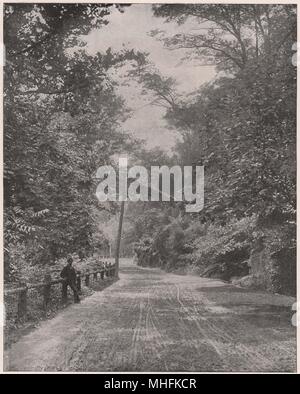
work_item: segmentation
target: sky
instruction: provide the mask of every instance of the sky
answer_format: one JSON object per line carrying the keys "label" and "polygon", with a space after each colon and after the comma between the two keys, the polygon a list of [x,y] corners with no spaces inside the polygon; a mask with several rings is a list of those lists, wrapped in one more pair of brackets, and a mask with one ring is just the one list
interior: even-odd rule
{"label": "sky", "polygon": [[[196,27],[194,22],[189,23],[179,26],[174,22],[166,24],[163,18],[154,17],[151,8],[151,4],[135,4],[126,8],[124,14],[115,9],[108,18],[109,24],[93,31],[85,38],[88,53],[104,52],[110,47],[116,51],[125,48],[148,52],[150,59],[163,76],[176,78],[177,84],[177,91],[181,94],[185,95],[197,89],[204,83],[214,78],[215,74],[214,66],[200,66],[194,61],[182,62],[181,59],[184,54],[184,50],[169,50],[165,48],[162,42],[149,35],[150,31],[155,29],[164,30],[168,36],[182,32],[192,32]],[[141,96],[141,87],[132,82],[129,86],[120,86],[119,92],[125,99],[128,106],[133,109],[132,116],[124,123],[123,128],[139,138],[145,139],[146,145],[150,149],[158,146],[169,153],[172,149],[178,136],[174,131],[169,130],[163,117],[165,109],[154,106],[148,105],[151,101],[151,97]]]}

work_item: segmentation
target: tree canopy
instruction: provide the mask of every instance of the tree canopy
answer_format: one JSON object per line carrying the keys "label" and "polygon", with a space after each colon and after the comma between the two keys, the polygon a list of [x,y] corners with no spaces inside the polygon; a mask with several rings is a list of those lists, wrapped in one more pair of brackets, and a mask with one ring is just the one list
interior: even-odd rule
{"label": "tree canopy", "polygon": [[116,93],[114,84],[109,75],[109,70],[137,57],[133,51],[123,51],[117,54],[108,49],[105,54],[88,55],[82,46],[80,35],[88,33],[91,29],[108,23],[106,16],[110,14],[111,5],[59,4],[6,4],[4,22],[6,57],[4,88],[5,168],[4,172],[5,190],[6,249],[8,262],[14,243],[25,242],[27,246],[25,258],[31,261],[49,263],[71,251],[91,248],[96,219],[94,207],[100,211],[106,208],[97,201],[95,195],[95,172],[100,165],[110,163],[112,154],[129,146],[130,137],[122,131],[121,123],[128,115],[128,110],[122,98]]}

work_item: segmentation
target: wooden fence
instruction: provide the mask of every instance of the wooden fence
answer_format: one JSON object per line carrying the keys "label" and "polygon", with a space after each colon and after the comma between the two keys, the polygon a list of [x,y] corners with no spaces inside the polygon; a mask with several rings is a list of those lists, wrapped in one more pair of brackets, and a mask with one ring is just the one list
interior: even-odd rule
{"label": "wooden fence", "polygon": [[[42,289],[43,299],[43,306],[46,311],[48,305],[51,300],[51,290],[52,286],[62,284],[61,293],[61,298],[62,302],[67,302],[67,286],[65,286],[66,279],[52,279],[50,273],[44,276],[44,281],[40,283],[31,284],[27,285],[23,285],[17,288],[9,289],[4,289],[4,296],[18,295],[17,316],[19,319],[25,317],[27,313],[27,309],[28,291],[32,289]],[[86,287],[90,286],[90,278],[92,277],[94,281],[98,279],[103,280],[106,278],[113,278],[115,275],[115,264],[110,264],[109,266],[101,268],[91,271],[88,270],[83,273],[80,271],[77,272],[76,281],[78,291],[81,292],[81,287],[82,281],[83,279]]]}

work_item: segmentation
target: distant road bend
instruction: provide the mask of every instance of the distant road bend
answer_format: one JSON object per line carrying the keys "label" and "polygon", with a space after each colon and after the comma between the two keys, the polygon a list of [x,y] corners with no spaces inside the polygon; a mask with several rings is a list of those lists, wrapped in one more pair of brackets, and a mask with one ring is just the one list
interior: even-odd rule
{"label": "distant road bend", "polygon": [[24,336],[7,351],[5,357],[5,369],[12,371],[296,371],[296,330],[291,324],[293,298],[241,289],[217,280],[201,278],[194,276],[182,276],[166,273],[158,269],[138,268],[130,259],[122,259],[121,264],[120,280],[104,290],[84,299],[81,304],[70,306],[51,320],[42,322],[38,328]]}

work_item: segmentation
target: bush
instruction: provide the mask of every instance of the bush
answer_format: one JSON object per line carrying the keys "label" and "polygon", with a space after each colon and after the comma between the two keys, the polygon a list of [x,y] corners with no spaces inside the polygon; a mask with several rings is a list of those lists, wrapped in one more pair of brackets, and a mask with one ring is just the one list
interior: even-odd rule
{"label": "bush", "polygon": [[[286,294],[295,294],[296,285],[295,228],[294,223],[264,225],[262,228],[257,216],[253,216],[240,219],[233,219],[228,223],[222,226],[214,223],[204,224],[193,221],[187,227],[185,219],[177,218],[170,223],[161,226],[153,236],[140,241],[136,246],[138,264],[145,266],[158,266],[166,270],[181,273],[192,273],[200,276],[220,278],[227,281],[244,277],[249,278],[241,283],[251,287],[255,287]],[[255,259],[259,260],[258,267]],[[257,245],[261,246],[257,252]]]}
{"label": "bush", "polygon": [[193,223],[184,229],[180,219],[176,219],[171,223],[161,228],[152,238],[148,238],[136,245],[136,251],[138,260],[138,264],[154,266],[158,265],[169,271],[179,270],[182,271],[190,271],[193,265],[193,270],[203,274],[210,273],[228,280],[232,276],[243,275],[248,273],[248,267],[244,260],[249,259],[251,238],[251,233],[255,223],[255,217],[245,219],[232,221],[226,226],[222,227],[213,224],[207,225],[199,223]]}

